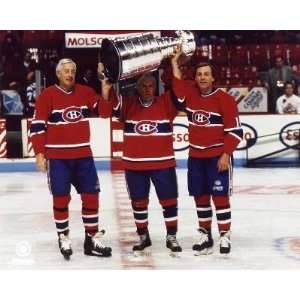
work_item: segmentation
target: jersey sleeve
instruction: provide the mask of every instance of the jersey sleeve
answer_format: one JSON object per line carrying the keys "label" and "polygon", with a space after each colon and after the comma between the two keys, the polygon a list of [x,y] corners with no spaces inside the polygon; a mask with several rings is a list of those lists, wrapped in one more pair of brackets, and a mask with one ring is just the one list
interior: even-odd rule
{"label": "jersey sleeve", "polygon": [[99,116],[103,118],[107,118],[111,116],[111,105],[96,93],[92,88],[86,87],[86,91],[85,91],[87,99],[88,99],[88,106],[91,113],[91,116]]}
{"label": "jersey sleeve", "polygon": [[177,98],[175,94],[174,94],[172,90],[171,90],[161,95],[164,97],[165,105],[169,118],[169,119],[173,121],[173,119],[177,116],[178,112],[178,109],[175,103],[176,99],[173,99],[173,97],[175,97]]}
{"label": "jersey sleeve", "polygon": [[225,94],[221,101],[223,121],[224,125],[224,152],[232,156],[233,151],[237,148],[238,144],[243,140],[243,130],[240,123],[238,111],[235,99],[229,95]]}
{"label": "jersey sleeve", "polygon": [[177,108],[178,110],[185,111],[187,98],[189,98],[191,91],[191,86],[192,88],[191,81],[186,80],[182,80],[175,77],[173,77],[172,82],[172,92],[174,96],[173,95],[172,100],[174,104]]}
{"label": "jersey sleeve", "polygon": [[44,91],[37,99],[36,103],[34,116],[30,127],[30,136],[32,143],[34,151],[36,155],[40,153],[45,154],[46,135],[47,125],[48,118],[50,109],[49,110],[50,104],[50,94]]}

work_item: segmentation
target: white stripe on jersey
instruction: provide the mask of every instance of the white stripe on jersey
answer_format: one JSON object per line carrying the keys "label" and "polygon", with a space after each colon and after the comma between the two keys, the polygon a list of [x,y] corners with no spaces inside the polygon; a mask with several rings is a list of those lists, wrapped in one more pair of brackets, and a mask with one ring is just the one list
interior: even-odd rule
{"label": "white stripe on jersey", "polygon": [[240,141],[244,140],[236,134],[232,132],[227,133],[230,134],[236,138]]}
{"label": "white stripe on jersey", "polygon": [[213,112],[209,112],[201,109],[197,110],[193,110],[189,108],[187,108],[185,109],[191,112],[195,112],[200,110],[212,115],[221,116],[221,114]]}
{"label": "white stripe on jersey", "polygon": [[170,159],[174,159],[174,156],[157,157],[153,158],[135,158],[127,157],[123,156],[122,159],[130,161],[142,161],[140,162],[146,161],[144,162],[149,161],[158,161]]}
{"label": "white stripe on jersey", "polygon": [[47,122],[48,125],[64,125],[77,123],[82,122],[89,122],[89,120],[85,118],[81,119],[75,122],[65,122],[61,121],[57,122]]}
{"label": "white stripe on jersey", "polygon": [[90,146],[90,143],[83,143],[79,144],[46,144],[45,147],[48,148],[73,148],[86,146]]}
{"label": "white stripe on jersey", "polygon": [[39,123],[43,124],[47,123],[43,120],[34,120],[30,123],[33,124],[39,124]]}
{"label": "white stripe on jersey", "polygon": [[199,125],[190,121],[188,123],[194,126],[201,127],[224,127],[224,125],[222,124],[211,124]]}
{"label": "white stripe on jersey", "polygon": [[120,108],[121,104],[121,102],[118,102],[117,106],[113,107],[113,110],[118,110]]}
{"label": "white stripe on jersey", "polygon": [[153,122],[161,124],[166,123],[170,123],[170,120],[141,120],[137,121],[131,120],[126,120],[125,124],[126,123],[137,124],[137,123],[142,122]]}
{"label": "white stripe on jersey", "polygon": [[224,145],[224,143],[215,144],[208,146],[203,146],[195,145],[190,143],[190,146],[195,147],[193,148],[204,149],[215,147]]}
{"label": "white stripe on jersey", "polygon": [[[166,133],[157,133],[155,132],[151,134],[146,135],[149,136],[166,136],[173,135],[173,133],[172,132]],[[146,136],[138,133],[124,133],[124,136]]]}
{"label": "white stripe on jersey", "polygon": [[224,131],[226,131],[239,130],[243,128],[241,127],[234,127],[232,128],[225,128]]}
{"label": "white stripe on jersey", "polygon": [[[65,111],[65,109],[69,108],[69,107],[65,107],[67,108],[59,110],[53,110],[52,109],[51,114],[54,113],[61,112]],[[85,106],[78,106],[74,105],[75,108],[76,107],[83,109],[88,109],[88,106],[84,105]],[[73,107],[71,104],[70,108],[71,107]]]}
{"label": "white stripe on jersey", "polygon": [[32,137],[32,136],[45,133],[45,130],[41,130],[43,131],[33,132],[35,133],[30,133],[30,135],[28,136]]}

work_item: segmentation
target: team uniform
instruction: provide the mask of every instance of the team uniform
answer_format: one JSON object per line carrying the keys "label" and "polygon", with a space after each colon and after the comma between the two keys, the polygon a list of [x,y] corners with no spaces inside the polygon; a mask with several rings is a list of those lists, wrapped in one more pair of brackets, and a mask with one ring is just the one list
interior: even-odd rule
{"label": "team uniform", "polygon": [[[177,114],[177,110],[171,99],[173,95],[166,93],[154,98],[153,102],[149,105],[145,106],[139,97],[128,97],[120,102],[115,94],[111,92],[110,96],[112,105],[112,114],[124,124],[123,163],[125,171],[125,176],[138,234],[142,236],[148,235],[148,209],[150,185],[152,181],[160,203],[163,209],[163,213],[167,232],[167,236],[175,236],[177,231],[177,199],[178,195],[176,174],[175,169],[175,160],[173,148],[173,120]],[[151,245],[150,238],[147,243]]]}
{"label": "team uniform", "polygon": [[[75,84],[74,89],[68,93],[57,85],[50,86],[44,90],[37,100],[34,118],[31,124],[30,135],[35,153],[43,153],[48,162],[48,182],[50,190],[53,196],[53,208],[56,227],[59,237],[61,234],[68,235],[69,229],[69,217],[68,206],[71,199],[70,195],[71,185],[75,187],[76,191],[81,195],[82,205],[82,218],[86,233],[85,254],[91,254],[89,250],[92,241],[87,238],[93,236],[100,237],[98,230],[98,215],[100,186],[90,146],[90,131],[88,118],[95,112],[103,117],[109,117],[110,107],[104,102],[100,100],[98,95],[90,88],[79,84]],[[110,248],[105,250],[107,255]],[[60,243],[64,243],[63,239]]]}
{"label": "team uniform", "polygon": [[229,235],[231,223],[231,213],[229,197],[231,193],[232,186],[231,182],[232,174],[232,164],[228,171],[218,172],[217,164],[220,157],[224,152],[231,156],[243,137],[243,132],[239,120],[238,111],[234,98],[222,90],[218,89],[207,95],[201,95],[199,90],[194,81],[181,80],[174,78],[172,84],[174,92],[178,98],[176,102],[178,109],[185,111],[187,115],[189,124],[189,147],[188,170],[188,186],[189,192],[194,198],[197,210],[200,234],[205,233],[207,238],[205,240],[204,246],[194,245],[194,250],[201,251],[205,248],[212,248],[213,242],[211,235],[211,227],[213,211],[211,205],[211,196],[216,208],[216,214],[218,226],[221,235]]}

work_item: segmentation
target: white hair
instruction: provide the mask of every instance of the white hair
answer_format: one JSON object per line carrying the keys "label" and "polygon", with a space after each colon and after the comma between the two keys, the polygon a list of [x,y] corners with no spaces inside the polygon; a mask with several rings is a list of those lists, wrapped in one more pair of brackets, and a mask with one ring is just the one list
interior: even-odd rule
{"label": "white hair", "polygon": [[152,81],[152,83],[153,83],[155,87],[156,85],[156,80],[154,76],[153,77],[152,73],[147,73],[143,74],[137,81],[137,85],[136,83],[137,90],[139,90],[144,81]]}
{"label": "white hair", "polygon": [[64,64],[70,63],[74,65],[76,71],[76,67],[77,68],[76,64],[72,59],[68,58],[62,58],[64,59],[60,59],[56,67],[56,73],[59,72]]}

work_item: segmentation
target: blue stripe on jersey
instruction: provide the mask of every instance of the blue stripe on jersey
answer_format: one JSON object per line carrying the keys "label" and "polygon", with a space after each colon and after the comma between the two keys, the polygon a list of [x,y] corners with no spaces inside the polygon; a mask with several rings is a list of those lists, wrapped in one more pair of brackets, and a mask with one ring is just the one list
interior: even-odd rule
{"label": "blue stripe on jersey", "polygon": [[[62,112],[55,112],[51,114],[48,121],[52,123],[65,122],[62,116]],[[82,107],[81,112],[84,118],[86,118],[90,117],[91,114],[89,109],[87,108],[83,108]]]}
{"label": "blue stripe on jersey", "polygon": [[45,123],[33,123],[32,125],[31,123],[30,132],[30,133],[34,133],[42,131],[45,131],[46,127]]}
{"label": "blue stripe on jersey", "polygon": [[[156,123],[157,133],[168,133],[172,132],[172,129],[170,123]],[[136,132],[135,129],[136,124],[126,122],[124,126],[124,133],[134,133]],[[154,121],[153,121],[154,123],[156,122]]]}
{"label": "blue stripe on jersey", "polygon": [[231,133],[230,132],[235,134],[241,138],[242,140],[243,138],[243,129],[241,128],[237,129],[235,129],[233,130],[227,131],[227,133]]}
{"label": "blue stripe on jersey", "polygon": [[[223,125],[223,121],[222,116],[218,116],[213,114],[210,114],[209,119],[209,123],[212,124],[216,125],[217,124]],[[188,111],[185,112],[187,112],[188,120],[193,123],[194,123],[193,117],[193,113],[194,112],[186,110]]]}

